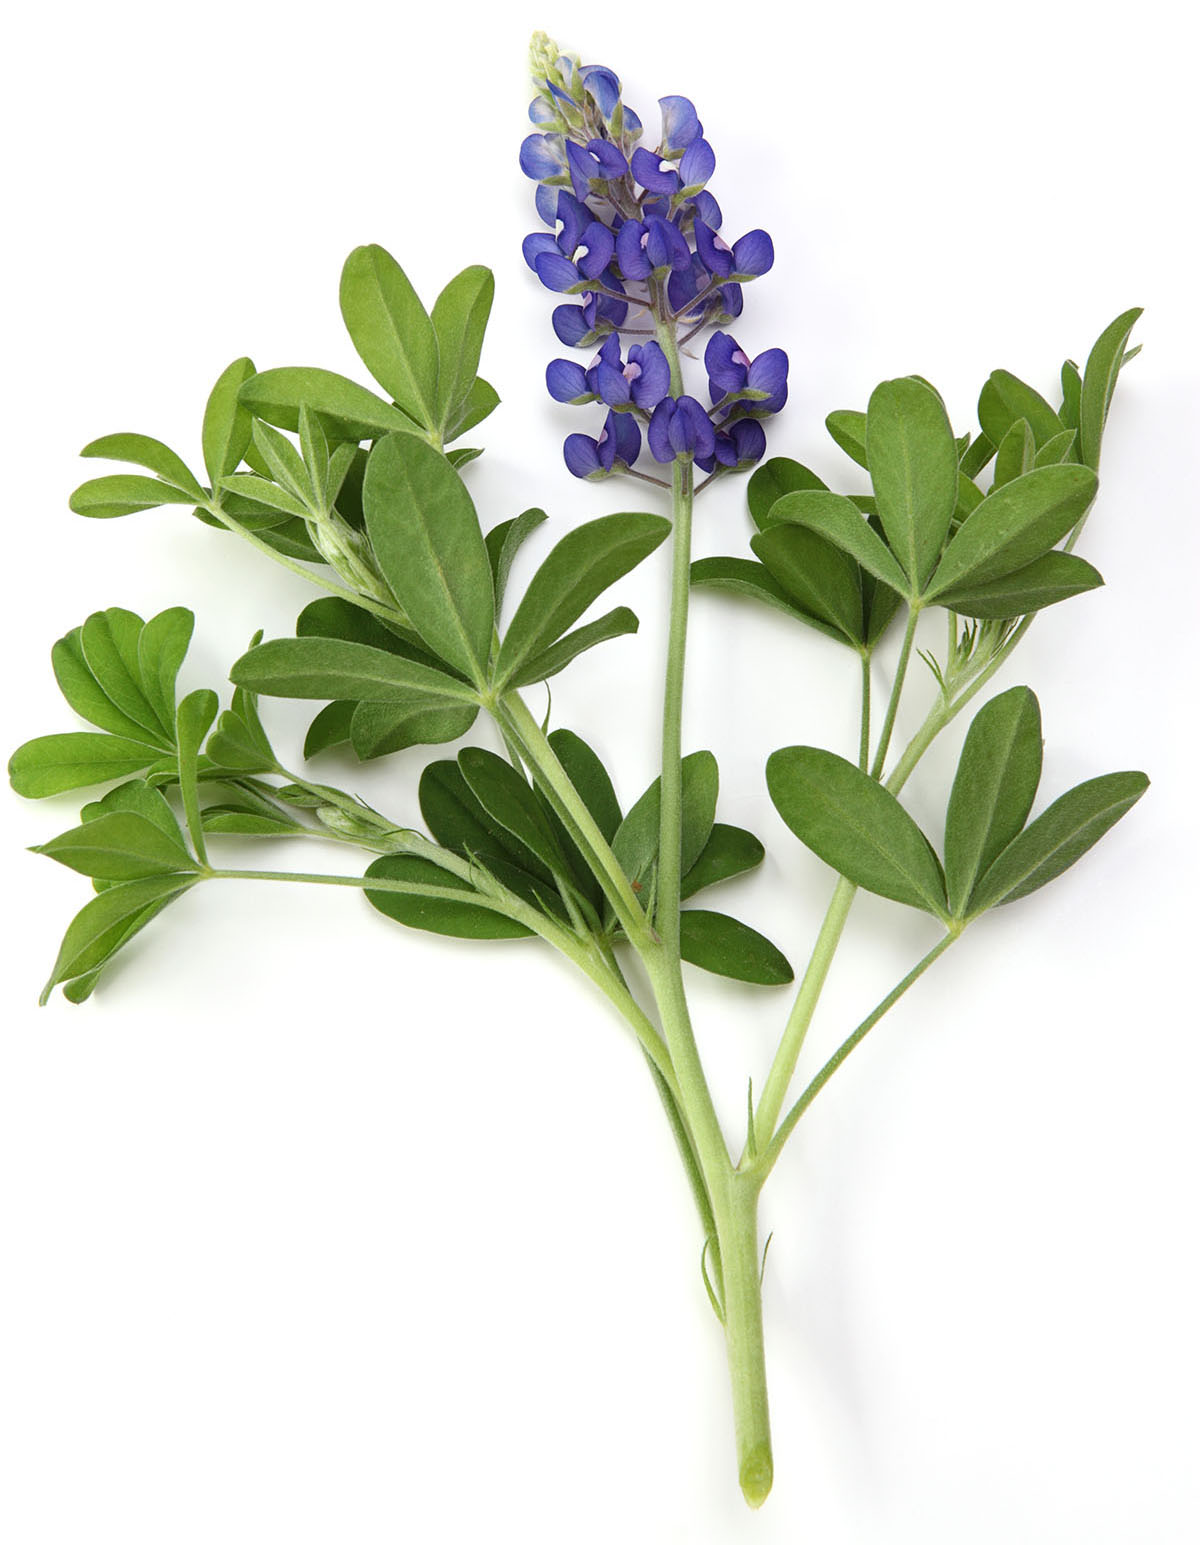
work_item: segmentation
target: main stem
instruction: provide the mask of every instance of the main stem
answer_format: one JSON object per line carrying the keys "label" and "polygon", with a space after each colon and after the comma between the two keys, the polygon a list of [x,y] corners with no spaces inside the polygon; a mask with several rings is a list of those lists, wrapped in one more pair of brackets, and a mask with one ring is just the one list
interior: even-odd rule
{"label": "main stem", "polygon": [[[692,461],[677,459],[672,464],[673,539],[670,616],[664,693],[659,844],[655,913],[656,942],[644,953],[696,1154],[712,1206],[723,1295],[723,1315],[732,1392],[739,1480],[747,1503],[757,1508],[769,1493],[773,1475],[763,1339],[760,1262],[757,1237],[757,1182],[733,1169],[695,1043],[682,976],[680,949],[680,910],[682,869],[682,712],[690,583],[692,513],[694,496]],[[671,392],[678,397],[683,389],[675,326],[661,294],[656,295],[657,336],[671,367]]]}

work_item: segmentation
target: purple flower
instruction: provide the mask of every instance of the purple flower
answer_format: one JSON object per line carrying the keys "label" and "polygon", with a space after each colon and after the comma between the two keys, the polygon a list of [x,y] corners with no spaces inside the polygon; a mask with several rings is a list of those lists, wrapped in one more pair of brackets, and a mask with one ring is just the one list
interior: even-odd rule
{"label": "purple flower", "polygon": [[692,195],[701,191],[715,170],[715,155],[707,141],[698,137],[690,143],[679,162],[679,178],[685,194]]}
{"label": "purple flower", "polygon": [[705,351],[704,362],[709,378],[710,398],[715,403],[745,392],[759,394],[748,401],[747,406],[754,413],[768,414],[778,412],[787,400],[788,357],[782,349],[770,349],[751,360],[728,333],[715,332],[710,339]]}
{"label": "purple flower", "polygon": [[666,96],[658,100],[662,115],[662,127],[661,144],[664,154],[677,153],[687,148],[691,143],[702,135],[703,129],[691,100],[681,96]]}
{"label": "purple flower", "polygon": [[580,75],[585,89],[592,98],[606,120],[610,119],[620,99],[621,83],[615,73],[606,67],[593,65],[585,67],[581,70]]}
{"label": "purple flower", "polygon": [[617,262],[622,274],[628,279],[646,279],[653,273],[668,269],[675,271],[690,268],[693,255],[679,228],[669,221],[656,216],[643,221],[626,220],[617,232],[615,246]]}
{"label": "purple flower", "polygon": [[673,195],[682,188],[679,175],[670,163],[640,147],[634,151],[630,161],[631,171],[637,183],[651,193]]}
{"label": "purple flower", "polygon": [[704,408],[695,398],[685,395],[678,398],[665,397],[654,409],[647,432],[647,441],[654,459],[661,463],[670,462],[681,456],[710,457],[715,449],[714,429]]}
{"label": "purple flower", "polygon": [[597,138],[582,146],[569,139],[566,143],[567,162],[575,195],[580,201],[587,198],[593,180],[603,182],[624,177],[629,165],[617,147],[608,141]]}
{"label": "purple flower", "polygon": [[773,245],[770,236],[763,230],[753,230],[737,240],[731,248],[704,220],[696,217],[694,231],[698,254],[708,271],[718,277],[743,282],[765,273],[772,267],[774,259]]}
{"label": "purple flower", "polygon": [[752,465],[761,459],[766,449],[766,435],[761,423],[753,419],[739,419],[726,430],[716,431],[713,455],[706,457],[697,456],[696,463],[706,472],[712,472],[718,465],[724,468],[743,469]]}
{"label": "purple flower", "polygon": [[528,136],[522,143],[519,154],[520,167],[527,177],[537,181],[561,175],[566,171],[566,154],[563,136],[559,134],[545,134],[535,133]]}
{"label": "purple flower", "polygon": [[580,306],[564,305],[556,307],[552,315],[552,325],[556,335],[563,344],[574,347],[586,347],[624,323],[628,309],[627,304],[606,295],[588,294]]}
{"label": "purple flower", "polygon": [[628,362],[624,370],[625,377],[630,383],[632,397],[636,406],[644,410],[654,409],[668,394],[670,389],[670,368],[666,355],[658,343],[652,340],[642,344],[635,344],[629,349]]}
{"label": "purple flower", "polygon": [[608,476],[619,464],[627,468],[636,460],[641,448],[641,433],[637,424],[630,415],[609,412],[598,440],[583,434],[571,434],[564,443],[564,461],[574,476],[590,480]]}
{"label": "purple flower", "polygon": [[552,398],[562,403],[580,403],[592,400],[594,394],[589,387],[583,367],[574,361],[559,359],[551,362],[546,371],[547,388]]}

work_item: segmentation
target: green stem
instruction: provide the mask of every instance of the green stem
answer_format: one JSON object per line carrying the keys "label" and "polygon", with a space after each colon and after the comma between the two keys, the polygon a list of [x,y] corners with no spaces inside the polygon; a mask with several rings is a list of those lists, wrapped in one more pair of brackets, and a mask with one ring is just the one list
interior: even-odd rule
{"label": "green stem", "polygon": [[859,760],[860,769],[865,773],[868,768],[870,749],[871,682],[871,652],[865,649],[861,658],[861,710]]}
{"label": "green stem", "polygon": [[912,969],[872,1011],[829,1059],[814,1077],[782,1123],[759,1162],[760,1182],[770,1172],[790,1134],[822,1089],[874,1026],[919,978],[949,947],[960,936],[960,926],[951,929]]}
{"label": "green stem", "polygon": [[877,749],[870,775],[876,779],[880,778],[894,726],[909,661],[911,656],[920,609],[919,604],[911,604],[909,610],[906,628]]}
{"label": "green stem", "polygon": [[748,1505],[758,1508],[772,1489],[773,1467],[764,1348],[761,1287],[762,1264],[758,1241],[757,1210],[759,1183],[749,1175],[734,1173],[729,1178],[725,1197],[718,1211],[718,1232],[723,1280],[724,1325],[732,1395],[739,1482]]}

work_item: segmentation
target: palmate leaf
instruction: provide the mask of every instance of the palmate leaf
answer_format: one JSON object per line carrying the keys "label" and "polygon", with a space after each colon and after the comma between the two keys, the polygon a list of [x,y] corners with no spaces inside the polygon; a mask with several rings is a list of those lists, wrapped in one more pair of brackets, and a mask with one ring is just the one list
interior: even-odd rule
{"label": "palmate leaf", "polygon": [[958,498],[959,457],[942,401],[930,387],[913,376],[881,383],[872,394],[866,418],[866,451],[879,517],[889,546],[913,586],[922,587],[934,567],[948,533]]}
{"label": "palmate leaf", "polygon": [[853,883],[881,895],[946,917],[946,898],[941,866],[927,839],[893,795],[857,767],[833,753],[819,748],[796,746],[774,752],[767,761],[767,787],[778,812],[795,835],[818,856]]}
{"label": "palmate leaf", "polygon": [[861,568],[899,594],[909,594],[911,587],[895,556],[854,501],[830,492],[802,491],[786,495],[771,508],[770,523],[796,523],[813,531],[854,559]]}
{"label": "palmate leaf", "polygon": [[785,522],[773,522],[751,539],[751,547],[773,578],[800,611],[824,623],[841,641],[860,648],[864,633],[864,607],[859,565],[832,543],[808,528]]}
{"label": "palmate leaf", "polygon": [[978,405],[979,422],[985,435],[999,449],[1015,424],[1022,420],[1028,424],[1037,449],[1061,433],[1065,426],[1048,402],[1033,388],[1006,370],[997,370],[992,373],[981,392]]}
{"label": "palmate leaf", "polygon": [[53,968],[40,999],[44,1005],[55,986],[76,979],[83,979],[82,989],[71,995],[78,1002],[91,990],[98,970],[153,916],[195,882],[195,875],[179,873],[150,876],[107,888],[85,905],[68,927]]}
{"label": "palmate leaf", "polygon": [[543,867],[553,876],[564,877],[568,865],[544,809],[526,779],[505,759],[483,748],[467,747],[458,754],[458,766],[470,791],[494,823],[516,840],[521,847],[534,855]]}
{"label": "palmate leaf", "polygon": [[429,764],[422,773],[419,788],[419,799],[422,816],[430,832],[442,847],[461,856],[477,860],[490,869],[499,860],[545,883],[553,883],[553,871],[540,861],[532,850],[488,813],[468,783],[457,761],[441,760]]}
{"label": "palmate leaf", "polygon": [[119,433],[102,437],[89,443],[79,454],[84,457],[123,461],[142,466],[155,473],[158,478],[189,496],[192,502],[199,503],[206,497],[204,490],[179,456],[162,442],[149,436],[133,433]]}
{"label": "palmate leaf", "polygon": [[435,328],[402,268],[382,246],[372,244],[356,248],[345,261],[340,284],[340,301],[343,318],[355,349],[374,378],[409,416],[432,431],[442,422],[438,409],[439,348]]}

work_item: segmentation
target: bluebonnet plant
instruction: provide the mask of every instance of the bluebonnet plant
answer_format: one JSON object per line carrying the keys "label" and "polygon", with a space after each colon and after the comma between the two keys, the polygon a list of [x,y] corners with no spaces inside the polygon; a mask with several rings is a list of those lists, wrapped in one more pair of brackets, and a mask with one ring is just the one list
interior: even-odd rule
{"label": "bluebonnet plant", "polygon": [[[679,349],[706,328],[727,326],[742,312],[742,285],[768,272],[775,259],[770,235],[756,228],[730,243],[719,234],[723,215],[708,186],[717,162],[693,103],[679,94],[660,98],[661,128],[655,150],[642,146],[643,122],[623,101],[620,79],[607,66],[583,66],[539,34],[533,42],[533,75],[539,90],[528,112],[537,129],[523,141],[520,168],[538,184],[535,207],[548,229],[527,236],[522,247],[526,262],[548,290],[580,298],[553,311],[554,332],[569,347],[599,349],[587,365],[556,358],[547,369],[547,390],[559,402],[581,405],[599,401],[611,410],[598,437],[572,433],[563,444],[567,467],[577,476],[596,479],[621,470],[661,484],[664,480],[634,466],[644,446],[659,465],[692,460],[711,476],[753,466],[766,450],[762,420],[782,409],[787,395],[787,355],[776,347],[750,360],[727,333],[714,332],[705,355],[711,407],[685,391]],[[622,364],[621,334],[648,339],[631,345]]]}

